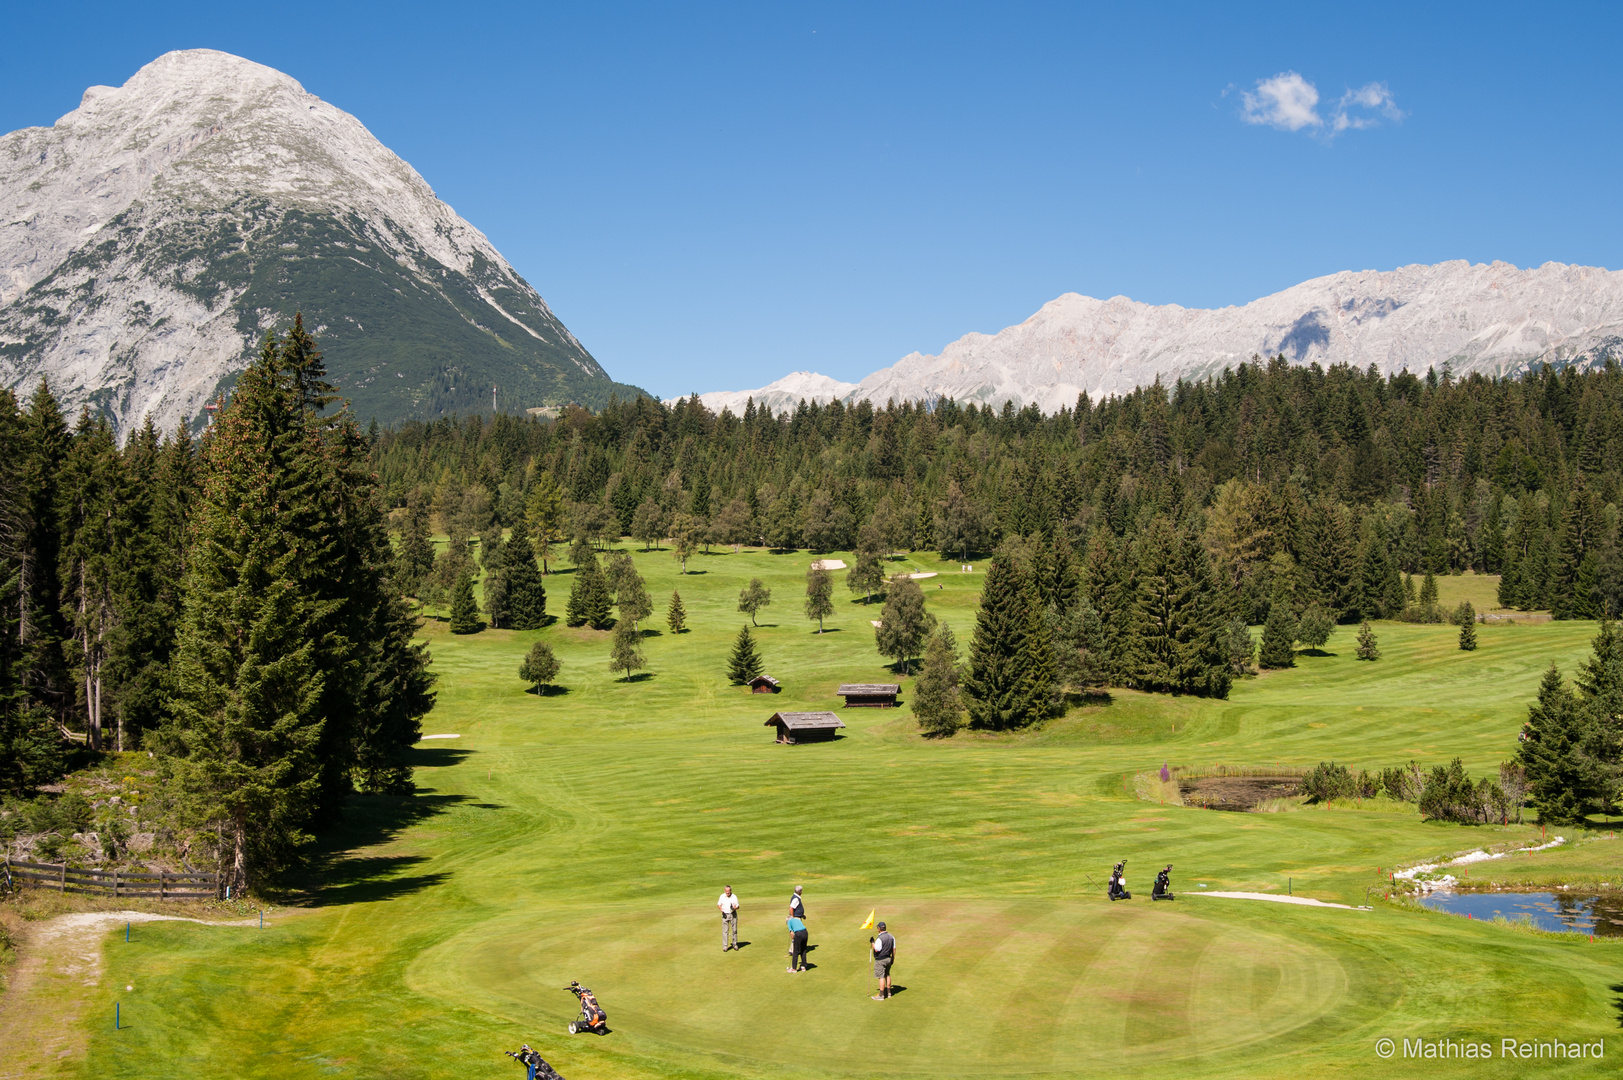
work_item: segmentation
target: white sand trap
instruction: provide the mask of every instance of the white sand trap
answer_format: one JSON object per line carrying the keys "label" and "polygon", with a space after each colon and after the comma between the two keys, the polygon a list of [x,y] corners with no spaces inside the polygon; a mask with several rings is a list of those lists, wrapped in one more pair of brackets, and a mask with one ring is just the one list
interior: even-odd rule
{"label": "white sand trap", "polygon": [[1179,894],[1180,898],[1192,896],[1200,896],[1258,900],[1307,906],[1353,910],[1372,910],[1368,907],[1356,907],[1349,905],[1327,902],[1305,897],[1283,896],[1254,892],[1202,891],[1200,892],[1184,892]]}
{"label": "white sand trap", "polygon": [[825,559],[814,561],[811,565],[811,569],[830,571],[842,570],[847,568],[847,564],[843,560],[837,559]]}
{"label": "white sand trap", "polygon": [[443,739],[452,739],[461,738],[460,734],[432,734],[423,736],[420,741]]}
{"label": "white sand trap", "polygon": [[907,575],[910,579],[918,580],[937,577],[939,572],[918,572]]}

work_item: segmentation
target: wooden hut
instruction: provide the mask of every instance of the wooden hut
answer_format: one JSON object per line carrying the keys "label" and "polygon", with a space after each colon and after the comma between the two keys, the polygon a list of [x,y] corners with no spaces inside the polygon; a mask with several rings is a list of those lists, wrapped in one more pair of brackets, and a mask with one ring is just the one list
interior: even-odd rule
{"label": "wooden hut", "polygon": [[777,742],[788,744],[832,740],[837,731],[846,727],[833,712],[778,712],[766,721],[764,725],[777,727]]}
{"label": "wooden hut", "polygon": [[768,693],[776,694],[782,689],[778,680],[770,676],[760,675],[753,679],[747,684],[753,693],[757,694]]}
{"label": "wooden hut", "polygon": [[894,707],[901,688],[899,684],[842,684],[837,693],[844,698],[846,707],[878,707],[883,708]]}

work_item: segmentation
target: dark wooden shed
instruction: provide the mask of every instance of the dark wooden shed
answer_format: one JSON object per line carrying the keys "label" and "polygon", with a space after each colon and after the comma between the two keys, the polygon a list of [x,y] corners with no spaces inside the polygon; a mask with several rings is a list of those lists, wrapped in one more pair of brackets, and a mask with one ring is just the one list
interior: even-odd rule
{"label": "dark wooden shed", "polygon": [[782,689],[778,680],[770,676],[760,674],[748,683],[752,693],[778,693]]}
{"label": "dark wooden shed", "polygon": [[766,721],[764,726],[775,726],[777,730],[777,742],[791,744],[818,741],[827,741],[833,739],[837,731],[846,727],[833,712],[778,712]]}
{"label": "dark wooden shed", "polygon": [[899,684],[842,684],[837,692],[844,698],[846,707],[895,707],[901,688]]}

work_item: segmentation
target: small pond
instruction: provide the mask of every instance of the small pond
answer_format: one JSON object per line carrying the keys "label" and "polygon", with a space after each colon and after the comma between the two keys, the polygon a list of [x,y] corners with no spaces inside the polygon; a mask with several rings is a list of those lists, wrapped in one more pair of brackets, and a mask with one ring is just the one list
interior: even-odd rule
{"label": "small pond", "polygon": [[1491,922],[1498,915],[1510,920],[1526,919],[1539,929],[1623,937],[1623,896],[1541,892],[1509,892],[1463,893],[1437,891],[1420,898],[1423,906]]}

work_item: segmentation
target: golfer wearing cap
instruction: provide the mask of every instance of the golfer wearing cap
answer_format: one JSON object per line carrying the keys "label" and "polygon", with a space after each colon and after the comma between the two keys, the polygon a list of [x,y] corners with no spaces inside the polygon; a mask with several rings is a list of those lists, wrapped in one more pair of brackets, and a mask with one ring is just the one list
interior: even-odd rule
{"label": "golfer wearing cap", "polygon": [[877,923],[878,935],[871,939],[874,963],[874,976],[880,980],[879,992],[872,996],[873,1000],[887,1000],[891,993],[891,978],[890,974],[894,959],[896,943],[894,937],[887,931],[885,921]]}

